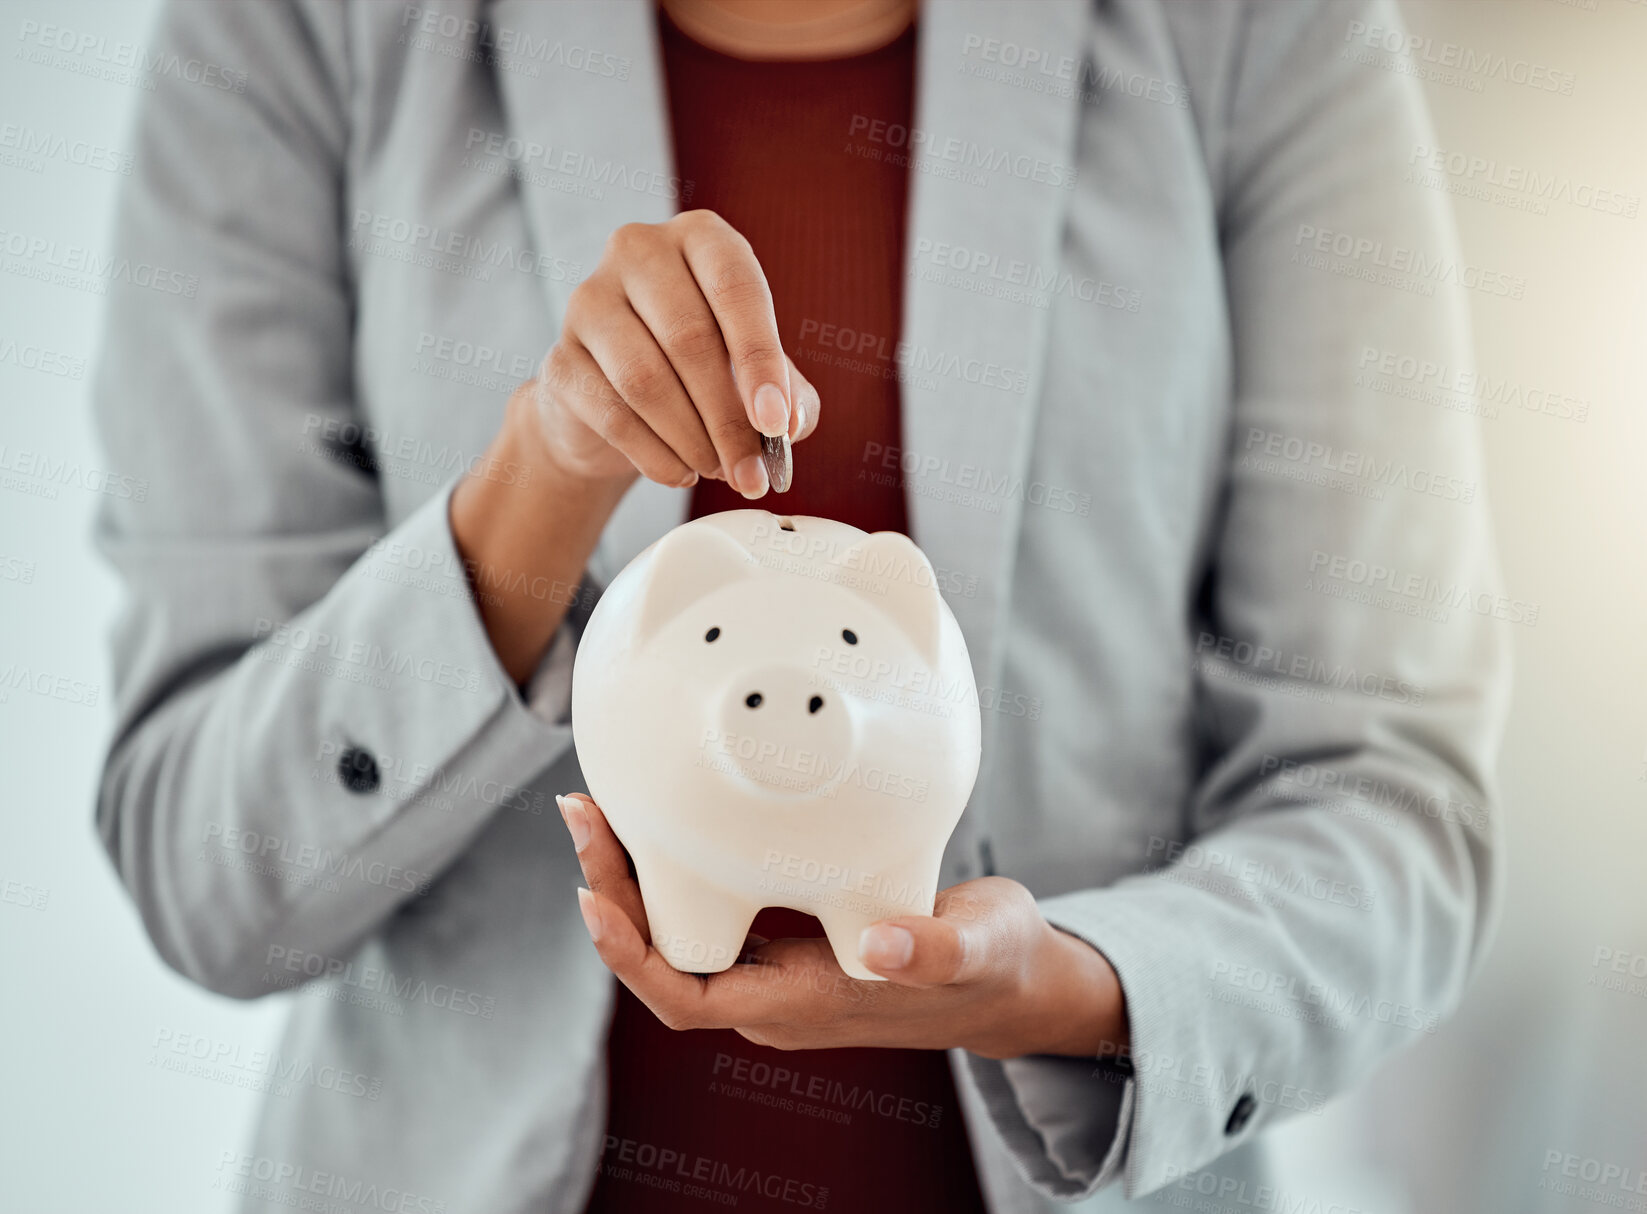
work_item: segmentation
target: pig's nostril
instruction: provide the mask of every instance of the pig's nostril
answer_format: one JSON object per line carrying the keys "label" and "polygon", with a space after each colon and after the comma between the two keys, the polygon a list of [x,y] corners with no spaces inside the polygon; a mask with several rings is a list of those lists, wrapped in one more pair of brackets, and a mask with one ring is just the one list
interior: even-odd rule
{"label": "pig's nostril", "polygon": [[810,698],[808,708],[809,714],[816,714],[824,705],[824,701],[822,697],[816,695]]}
{"label": "pig's nostril", "polygon": [[752,709],[758,708],[764,700],[760,692],[753,692],[747,696],[745,702],[748,707]]}

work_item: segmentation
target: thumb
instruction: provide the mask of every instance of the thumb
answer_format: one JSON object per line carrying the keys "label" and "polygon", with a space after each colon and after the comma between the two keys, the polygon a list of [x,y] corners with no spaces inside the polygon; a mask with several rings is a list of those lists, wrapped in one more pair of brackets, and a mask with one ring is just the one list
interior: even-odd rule
{"label": "thumb", "polygon": [[960,922],[934,917],[908,916],[885,920],[864,929],[859,940],[859,959],[872,971],[899,985],[925,987],[970,982],[981,976],[987,967],[988,941],[984,925],[980,921]]}

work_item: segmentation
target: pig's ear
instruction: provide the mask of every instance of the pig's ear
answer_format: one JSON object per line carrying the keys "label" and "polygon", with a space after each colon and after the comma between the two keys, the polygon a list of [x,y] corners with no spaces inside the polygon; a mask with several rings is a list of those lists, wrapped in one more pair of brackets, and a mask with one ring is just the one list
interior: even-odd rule
{"label": "pig's ear", "polygon": [[847,561],[848,567],[858,572],[877,590],[884,588],[885,594],[875,594],[871,599],[893,618],[928,660],[935,664],[939,656],[942,603],[935,574],[926,556],[907,536],[892,530],[872,533],[857,545],[857,559]]}
{"label": "pig's ear", "polygon": [[699,599],[729,583],[749,576],[759,567],[751,554],[740,543],[715,526],[689,525],[675,529],[656,543],[636,622],[636,640],[644,640]]}

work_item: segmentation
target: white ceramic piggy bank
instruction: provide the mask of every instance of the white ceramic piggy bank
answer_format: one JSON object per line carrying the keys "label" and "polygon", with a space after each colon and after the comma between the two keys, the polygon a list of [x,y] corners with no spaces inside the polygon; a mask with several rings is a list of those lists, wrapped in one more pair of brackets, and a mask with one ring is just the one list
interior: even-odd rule
{"label": "white ceramic piggy bank", "polygon": [[718,973],[734,964],[757,910],[785,906],[818,917],[841,967],[854,978],[875,979],[856,957],[861,929],[885,917],[932,913],[942,853],[972,791],[980,760],[980,716],[972,668],[961,631],[940,595],[930,562],[906,536],[891,531],[869,534],[836,521],[750,509],[705,516],[677,528],[642,552],[614,579],[594,609],[577,651],[571,697],[576,751],[590,791],[633,860],[654,944],[677,970]]}

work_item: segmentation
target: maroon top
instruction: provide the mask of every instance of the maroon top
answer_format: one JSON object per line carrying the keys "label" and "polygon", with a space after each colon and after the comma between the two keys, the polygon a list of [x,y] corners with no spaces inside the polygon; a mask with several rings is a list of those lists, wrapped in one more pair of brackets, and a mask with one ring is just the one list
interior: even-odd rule
{"label": "maroon top", "polygon": [[[910,126],[914,89],[914,32],[873,53],[828,61],[748,62],[708,50],[659,17],[677,176],[692,186],[686,205],[715,210],[749,239],[770,283],[783,346],[820,393],[823,415],[814,436],[796,448],[794,489],[754,504],[792,514],[830,517],[867,530],[909,531],[901,478],[881,472],[880,454],[899,443],[899,401],[894,364],[879,355],[896,347],[901,310],[907,168],[866,156],[868,120]],[[981,1213],[984,1209],[953,1081],[942,1051],[859,1048],[788,1052],[757,1046],[729,1030],[672,1032],[620,984],[608,1045],[610,1105],[602,1165],[588,1209],[593,1214],[645,1214],[725,1207],[747,1212],[814,1210]],[[752,930],[769,938],[823,935],[815,918],[771,907],[759,914]],[[720,481],[702,480],[693,492],[692,517],[751,505]],[[875,338],[843,352],[841,330]]]}

